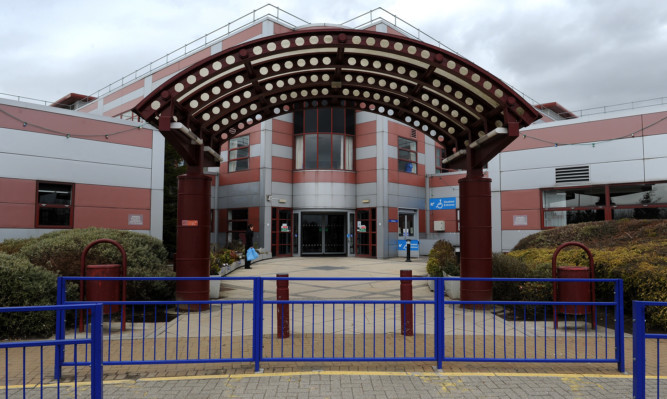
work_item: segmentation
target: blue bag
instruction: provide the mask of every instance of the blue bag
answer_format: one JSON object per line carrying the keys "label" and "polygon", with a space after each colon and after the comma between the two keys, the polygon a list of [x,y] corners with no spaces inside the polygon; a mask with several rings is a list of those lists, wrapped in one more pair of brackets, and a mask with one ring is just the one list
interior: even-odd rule
{"label": "blue bag", "polygon": [[246,258],[249,262],[258,258],[258,254],[254,248],[252,247],[250,247],[247,251],[246,256]]}

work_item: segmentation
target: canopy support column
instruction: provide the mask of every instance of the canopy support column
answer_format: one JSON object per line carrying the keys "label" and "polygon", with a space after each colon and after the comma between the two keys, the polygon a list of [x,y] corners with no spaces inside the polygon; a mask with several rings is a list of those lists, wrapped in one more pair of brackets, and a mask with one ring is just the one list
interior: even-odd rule
{"label": "canopy support column", "polygon": [[[460,194],[460,231],[461,277],[475,277],[488,278],[492,277],[492,242],[491,219],[491,179],[483,177],[483,172],[481,168],[469,169],[466,177],[459,180]],[[468,301],[483,301],[492,299],[492,281],[461,281],[461,300]]]}

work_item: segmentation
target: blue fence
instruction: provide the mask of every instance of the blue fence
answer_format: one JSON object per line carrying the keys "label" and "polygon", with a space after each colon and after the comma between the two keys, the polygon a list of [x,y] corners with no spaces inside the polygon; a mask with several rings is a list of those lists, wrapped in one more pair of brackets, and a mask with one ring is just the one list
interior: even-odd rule
{"label": "blue fence", "polygon": [[[99,304],[67,302],[65,295],[67,285],[84,280],[126,280],[129,285],[136,281],[165,280],[165,278],[116,277],[61,277],[58,282],[58,306],[52,308],[71,310],[57,312],[56,340],[51,341],[54,351],[54,381],[101,377],[102,366],[214,363],[234,362],[253,364],[258,371],[262,362],[345,361],[433,361],[441,369],[443,362],[461,361],[500,362],[555,362],[616,363],[619,371],[624,371],[623,309],[622,280],[594,279],[596,285],[614,300],[593,302],[514,301],[468,301],[450,300],[445,291],[445,282],[467,280],[460,278],[293,278],[288,277],[252,278],[170,278],[166,280],[212,280],[223,285],[226,298],[204,301],[103,301]],[[519,289],[541,286],[541,291],[552,286],[554,279],[473,279],[490,281],[494,284],[514,284]],[[399,287],[403,282],[418,288],[411,300],[400,300]],[[289,300],[278,300],[276,284],[288,280],[291,293]],[[585,281],[581,279],[557,279],[558,282]],[[374,290],[364,290],[364,284],[373,284]],[[425,288],[429,280],[433,286],[432,292]],[[18,308],[22,311],[36,311],[36,308]],[[43,385],[45,373],[36,379]],[[329,298],[320,298],[323,291],[328,292]],[[26,342],[5,345],[32,345]],[[558,315],[558,324],[554,323],[553,314]],[[6,359],[5,374],[10,367]],[[359,297],[349,297],[354,291]],[[7,390],[10,378],[5,378]]]}
{"label": "blue fence", "polygon": [[[1,317],[10,318],[16,313],[37,312],[53,312],[58,323],[64,319],[67,312],[84,311],[90,315],[92,330],[86,337],[72,338],[63,337],[59,339],[7,342],[0,342],[0,349],[4,355],[2,379],[5,397],[35,397],[88,396],[94,398],[102,398],[102,304],[77,304],[75,305],[12,307],[0,308]],[[71,382],[61,382],[60,375],[51,375],[53,352],[68,350],[76,356],[82,347],[88,352],[89,362],[74,364]]]}
{"label": "blue fence", "polygon": [[[287,277],[221,278],[209,278],[245,288],[246,298],[200,301],[103,302],[105,307],[125,305],[128,328],[124,330],[117,314],[105,316],[103,364],[107,365],[187,363],[253,362],[257,371],[261,361],[435,361],[440,369],[444,361],[527,362],[598,362],[617,363],[619,372],[624,370],[623,310],[622,280],[594,279],[596,285],[609,285],[608,293],[614,291],[614,300],[609,302],[495,301],[468,302],[449,300],[445,295],[445,280],[466,280],[459,278],[292,278]],[[317,298],[318,288],[340,286],[344,295],[346,285],[363,283],[386,286],[383,298]],[[399,300],[399,283],[408,280],[413,284],[425,285],[427,280],[433,281],[433,292],[408,300]],[[275,299],[275,282],[287,279],[293,292],[311,292],[307,295],[299,293],[286,300]],[[553,284],[554,279],[474,279],[513,284]],[[64,293],[67,282],[101,277],[63,277],[59,283],[59,300],[66,304]],[[80,360],[63,354],[57,360],[57,366],[75,365]],[[161,278],[104,278],[131,281],[165,279]],[[559,328],[554,328],[553,313],[559,313]],[[566,308],[578,307],[576,315],[567,315]],[[589,281],[580,279],[558,279],[558,282]],[[199,278],[173,278],[169,280],[203,280]],[[64,325],[57,332],[58,338],[64,334]],[[410,332],[404,327],[410,321]],[[86,330],[74,334],[86,335]]]}
{"label": "blue fence", "polygon": [[[633,397],[642,399],[646,397],[647,383],[647,366],[650,367],[652,377],[649,378],[650,384],[649,388],[656,393],[656,397],[660,398],[660,349],[661,339],[667,339],[667,334],[661,333],[650,333],[646,331],[645,317],[647,310],[663,312],[667,310],[667,302],[659,302],[633,301]],[[646,356],[648,352],[651,356]],[[650,364],[647,359],[651,360]]]}

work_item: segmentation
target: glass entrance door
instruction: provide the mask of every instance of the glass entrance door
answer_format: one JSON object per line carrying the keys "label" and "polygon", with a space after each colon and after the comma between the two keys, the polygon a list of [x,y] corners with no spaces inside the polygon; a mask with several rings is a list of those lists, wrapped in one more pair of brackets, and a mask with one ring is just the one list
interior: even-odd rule
{"label": "glass entrance door", "polygon": [[346,214],[311,214],[301,213],[301,253],[304,255],[321,255],[338,254],[342,255],[346,253]]}

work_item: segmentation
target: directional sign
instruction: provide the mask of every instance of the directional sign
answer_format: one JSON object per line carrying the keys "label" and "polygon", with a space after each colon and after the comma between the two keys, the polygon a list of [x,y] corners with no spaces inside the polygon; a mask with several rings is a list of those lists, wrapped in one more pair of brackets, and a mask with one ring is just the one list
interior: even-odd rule
{"label": "directional sign", "polygon": [[[407,250],[407,240],[398,240],[398,249],[399,251],[403,251]],[[419,250],[419,241],[417,240],[410,240],[411,242],[411,252]]]}
{"label": "directional sign", "polygon": [[444,197],[442,198],[431,198],[429,201],[429,210],[457,209],[456,202],[456,197]]}

